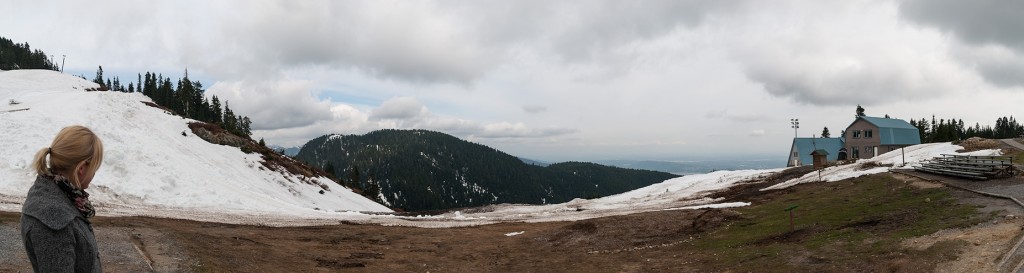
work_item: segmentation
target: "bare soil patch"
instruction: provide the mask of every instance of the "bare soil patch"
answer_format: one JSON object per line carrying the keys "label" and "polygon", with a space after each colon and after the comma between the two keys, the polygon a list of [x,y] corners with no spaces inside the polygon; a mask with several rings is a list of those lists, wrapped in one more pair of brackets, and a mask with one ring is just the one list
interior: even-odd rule
{"label": "bare soil patch", "polygon": [[[1022,221],[1005,214],[1021,214],[1001,201],[943,188],[914,186],[917,182],[885,174],[846,181],[804,184],[777,191],[758,191],[771,183],[752,181],[716,195],[754,203],[749,208],[659,211],[570,222],[506,223],[472,227],[435,229],[352,224],[306,227],[262,227],[140,217],[98,218],[94,221],[97,234],[106,234],[100,244],[134,259],[103,259],[105,268],[112,272],[135,272],[150,266],[157,272],[580,272],[926,272],[963,269],[986,269],[1008,248]],[[796,228],[790,232],[786,206],[801,204],[795,211]],[[17,213],[0,213],[0,221],[17,221]],[[25,268],[0,266],[0,272]],[[800,176],[795,171],[780,176]],[[892,205],[895,201],[913,205]],[[934,226],[953,226],[949,230]]]}

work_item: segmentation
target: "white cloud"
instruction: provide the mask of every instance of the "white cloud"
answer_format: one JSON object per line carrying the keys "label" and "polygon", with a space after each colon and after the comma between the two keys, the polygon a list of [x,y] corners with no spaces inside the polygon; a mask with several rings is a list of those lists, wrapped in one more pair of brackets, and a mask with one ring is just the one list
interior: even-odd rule
{"label": "white cloud", "polygon": [[259,130],[291,128],[306,126],[322,120],[328,120],[332,118],[330,101],[316,99],[311,93],[312,83],[306,80],[283,80],[279,81],[247,82],[218,82],[208,89],[206,95],[210,97],[217,96],[221,103],[229,105],[236,114],[250,117],[253,122],[253,129]]}
{"label": "white cloud", "polygon": [[898,0],[827,2],[799,0],[763,1],[654,0],[650,1],[441,1],[437,2],[357,1],[121,1],[75,2],[5,1],[4,8],[20,11],[0,17],[0,34],[56,55],[68,54],[68,70],[88,76],[101,64],[109,75],[156,71],[175,78],[187,66],[192,77],[213,84],[209,92],[229,101],[234,111],[252,117],[257,135],[289,147],[327,133],[357,134],[383,128],[430,129],[465,137],[515,154],[549,160],[591,160],[593,156],[646,158],[671,155],[784,154],[790,141],[788,118],[801,118],[813,134],[826,125],[836,133],[849,124],[855,105],[862,104],[872,113],[914,118],[931,116],[964,118],[966,123],[990,124],[999,116],[1008,116],[1024,102],[1024,52],[1017,3]]}
{"label": "white cloud", "polygon": [[[787,10],[771,9],[768,14],[755,14],[745,17],[745,30],[733,43],[735,60],[743,65],[744,71],[750,79],[762,83],[768,93],[802,103],[820,105],[883,104],[922,99],[931,99],[959,91],[975,82],[969,71],[948,57],[947,46],[949,40],[939,32],[906,26],[895,16],[897,8],[895,3],[845,2],[841,4],[829,3],[812,3]],[[776,3],[758,2],[762,5],[775,5]]]}
{"label": "white cloud", "polygon": [[389,119],[402,120],[409,120],[417,118],[427,113],[427,108],[420,103],[419,101],[412,97],[397,97],[384,102],[377,108],[370,112],[370,119],[373,120]]}

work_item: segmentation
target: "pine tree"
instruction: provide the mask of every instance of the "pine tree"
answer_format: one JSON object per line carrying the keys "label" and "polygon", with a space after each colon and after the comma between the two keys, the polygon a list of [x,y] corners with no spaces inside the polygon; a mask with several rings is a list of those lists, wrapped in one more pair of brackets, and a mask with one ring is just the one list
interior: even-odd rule
{"label": "pine tree", "polygon": [[865,116],[865,110],[862,106],[858,104],[856,110],[856,117],[861,117]]}
{"label": "pine tree", "polygon": [[360,177],[361,175],[358,166],[354,165],[353,165],[349,174],[349,181],[353,186],[357,187],[361,184],[360,181],[361,181]]}
{"label": "pine tree", "polygon": [[93,81],[101,86],[101,88],[102,90],[104,86],[103,71],[102,66],[99,66],[95,77]]}
{"label": "pine tree", "polygon": [[827,129],[827,126],[823,128],[823,130],[821,134],[821,138],[828,138],[830,137],[830,133],[828,127]]}
{"label": "pine tree", "polygon": [[211,113],[213,117],[212,122],[216,124],[223,124],[223,110],[222,110],[220,102],[217,96],[213,95],[211,101]]}
{"label": "pine tree", "polygon": [[239,115],[237,119],[239,121],[238,124],[238,132],[239,132],[241,136],[245,136],[246,137],[251,136],[251,122],[249,118],[248,117]]}

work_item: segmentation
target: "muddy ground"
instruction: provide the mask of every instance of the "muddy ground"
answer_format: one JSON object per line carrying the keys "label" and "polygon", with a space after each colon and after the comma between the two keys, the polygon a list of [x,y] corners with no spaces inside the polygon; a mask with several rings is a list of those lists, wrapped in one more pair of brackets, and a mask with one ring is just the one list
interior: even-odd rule
{"label": "muddy ground", "polygon": [[[735,263],[723,262],[717,253],[696,249],[692,241],[736,220],[736,211],[720,209],[661,211],[569,222],[525,223],[505,223],[473,227],[437,229],[350,224],[310,227],[261,227],[141,217],[96,218],[94,222],[105,270],[109,272],[484,272],[733,272],[743,261]],[[935,260],[909,261],[899,255],[872,257],[860,263],[830,264],[833,258],[813,253],[796,253],[779,262],[824,272],[874,271],[898,268],[892,272],[920,272],[994,269],[1002,254],[1012,246],[1023,222],[1007,215],[1021,215],[1022,210],[1009,201],[984,197],[962,191],[953,191],[961,202],[973,204],[983,213],[1000,214],[996,219],[969,228],[945,230],[928,236],[909,239],[903,243],[907,249],[958,249],[948,254],[926,256]],[[0,272],[31,272],[17,236],[18,213],[0,213]],[[829,183],[812,183],[787,190],[759,192],[766,185],[742,185],[720,195],[758,203],[786,196],[793,191],[826,191],[833,185]],[[907,177],[896,177],[923,189],[941,186]],[[755,262],[771,264],[771,260]]]}

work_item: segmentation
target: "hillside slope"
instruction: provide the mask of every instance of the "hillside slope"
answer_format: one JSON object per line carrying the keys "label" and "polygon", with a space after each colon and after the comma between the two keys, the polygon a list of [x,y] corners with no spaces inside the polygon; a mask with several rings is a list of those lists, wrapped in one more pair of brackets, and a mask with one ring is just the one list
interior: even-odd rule
{"label": "hillside slope", "polygon": [[40,148],[47,147],[61,127],[77,124],[91,128],[104,141],[105,151],[104,161],[89,191],[94,202],[101,206],[174,209],[217,211],[263,212],[296,215],[314,214],[318,211],[391,211],[386,207],[360,196],[324,177],[304,179],[285,172],[268,170],[260,165],[260,154],[247,154],[234,147],[211,144],[192,134],[187,125],[191,120],[167,114],[162,110],[142,104],[151,100],[143,95],[112,92],[85,92],[85,88],[96,88],[95,84],[72,76],[45,70],[0,71],[0,152],[0,196],[7,200],[23,200],[35,176],[30,164],[33,156]]}
{"label": "hillside slope", "polygon": [[444,209],[504,203],[545,204],[564,202],[577,198],[595,198],[624,192],[664,181],[679,176],[660,172],[635,170],[576,162],[554,164],[546,167],[527,164],[518,158],[486,146],[462,140],[443,133],[421,130],[381,130],[362,135],[329,135],[314,139],[305,144],[296,158],[334,173],[346,182],[370,192],[378,192],[377,196],[384,204],[411,211]]}

